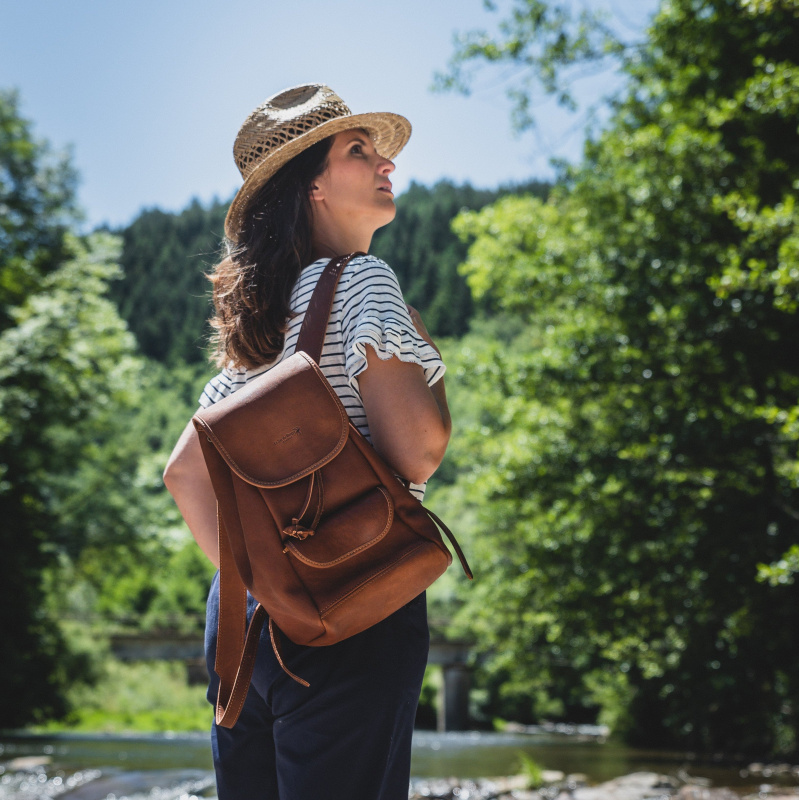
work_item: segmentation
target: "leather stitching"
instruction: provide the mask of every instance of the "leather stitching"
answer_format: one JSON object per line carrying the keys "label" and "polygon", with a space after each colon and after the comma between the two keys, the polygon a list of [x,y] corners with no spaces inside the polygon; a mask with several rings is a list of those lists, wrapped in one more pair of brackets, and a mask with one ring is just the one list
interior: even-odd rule
{"label": "leather stitching", "polygon": [[286,546],[287,551],[292,553],[299,560],[310,566],[318,568],[329,568],[353,557],[364,550],[368,549],[385,537],[391,527],[394,517],[394,510],[390,495],[381,485],[376,487],[382,494],[386,502],[388,510],[386,526],[383,529],[377,536],[331,561],[322,562],[311,559],[306,556],[299,550],[294,542],[288,542]]}
{"label": "leather stitching", "polygon": [[320,615],[323,619],[336,607],[342,603],[355,597],[372,583],[386,573],[392,570],[401,563],[406,560],[418,550],[426,546],[428,542],[420,542],[420,543],[401,557],[393,561],[384,568],[365,581],[352,591],[342,596],[320,610]]}
{"label": "leather stitching", "polygon": [[252,485],[262,488],[278,488],[289,484],[317,470],[329,462],[339,454],[348,437],[350,424],[349,419],[343,405],[316,363],[305,353],[301,351],[296,354],[306,359],[321,378],[321,383],[335,401],[342,424],[342,430],[339,440],[331,451],[316,462],[291,476],[275,481],[261,481],[246,473],[237,463],[233,457],[218,438],[208,423],[199,416],[195,417],[202,425],[211,442],[221,455],[230,468],[241,478]]}

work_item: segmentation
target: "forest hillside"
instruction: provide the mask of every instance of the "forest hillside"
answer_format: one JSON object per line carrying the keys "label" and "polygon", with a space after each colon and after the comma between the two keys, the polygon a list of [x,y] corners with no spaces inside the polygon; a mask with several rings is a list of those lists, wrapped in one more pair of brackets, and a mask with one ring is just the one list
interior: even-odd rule
{"label": "forest hillside", "polygon": [[[166,363],[180,362],[195,363],[205,360],[210,310],[210,284],[205,276],[219,257],[228,203],[216,202],[206,207],[195,201],[178,214],[154,209],[142,212],[127,228],[113,232],[122,238],[122,278],[112,284],[111,294],[145,356]],[[475,311],[472,296],[458,268],[466,256],[467,244],[451,230],[451,222],[460,211],[480,209],[504,195],[530,193],[545,200],[550,186],[537,181],[493,190],[481,190],[444,181],[430,188],[414,183],[397,200],[397,215],[393,223],[375,234],[371,252],[387,261],[396,272],[408,302],[419,308],[431,333],[438,336],[455,336],[464,334]]]}

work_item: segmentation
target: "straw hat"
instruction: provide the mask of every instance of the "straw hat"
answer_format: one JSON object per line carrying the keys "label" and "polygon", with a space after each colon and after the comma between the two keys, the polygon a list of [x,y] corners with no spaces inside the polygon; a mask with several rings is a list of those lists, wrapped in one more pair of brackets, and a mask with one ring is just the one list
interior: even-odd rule
{"label": "straw hat", "polygon": [[411,135],[411,124],[401,115],[384,112],[368,113],[353,115],[342,99],[328,87],[321,84],[310,84],[290,88],[266,100],[247,117],[236,138],[233,150],[236,163],[245,181],[232,202],[225,221],[225,232],[230,240],[237,240],[246,208],[260,188],[289,160],[318,141],[342,131],[360,127],[368,132],[378,153],[385,158],[392,159],[401,151]]}

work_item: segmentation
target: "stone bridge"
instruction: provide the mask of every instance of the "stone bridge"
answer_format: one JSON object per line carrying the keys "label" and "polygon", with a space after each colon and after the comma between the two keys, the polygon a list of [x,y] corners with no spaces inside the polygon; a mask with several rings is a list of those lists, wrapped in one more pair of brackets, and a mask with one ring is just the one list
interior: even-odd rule
{"label": "stone bridge", "polygon": [[[431,642],[428,664],[441,666],[443,677],[442,685],[438,701],[438,731],[466,730],[469,726],[469,699],[470,677],[467,661],[470,650],[469,643],[440,640],[433,638]],[[138,633],[112,636],[111,641],[112,653],[122,661],[168,660],[182,661],[186,663],[190,683],[205,683],[207,679],[202,637],[195,634],[188,635],[177,633],[160,632],[151,634]]]}

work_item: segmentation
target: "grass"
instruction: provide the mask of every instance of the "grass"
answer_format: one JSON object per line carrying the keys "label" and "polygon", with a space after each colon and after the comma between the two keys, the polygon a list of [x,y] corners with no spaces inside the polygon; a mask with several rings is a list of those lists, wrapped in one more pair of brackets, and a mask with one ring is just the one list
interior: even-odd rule
{"label": "grass", "polygon": [[518,773],[524,776],[526,780],[526,789],[533,790],[542,786],[543,782],[543,769],[535,760],[523,752],[518,753],[519,762]]}
{"label": "grass", "polygon": [[69,698],[73,709],[65,720],[46,723],[35,728],[36,732],[58,732],[71,731],[108,733],[208,731],[212,718],[212,708],[205,698],[206,687],[188,684],[185,666],[179,662],[147,662],[125,663],[109,658],[104,664],[101,678],[94,685],[77,687],[72,690]]}

